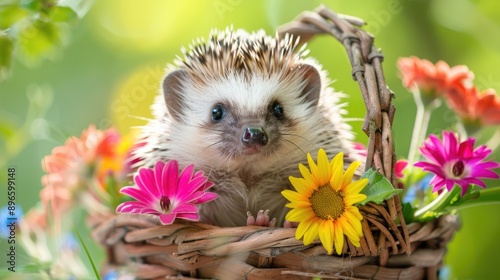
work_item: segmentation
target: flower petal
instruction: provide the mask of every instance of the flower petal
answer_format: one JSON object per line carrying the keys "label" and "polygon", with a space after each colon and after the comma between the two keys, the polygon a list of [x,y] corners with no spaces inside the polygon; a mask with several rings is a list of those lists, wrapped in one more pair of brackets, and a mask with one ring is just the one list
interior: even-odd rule
{"label": "flower petal", "polygon": [[144,204],[144,203],[137,201],[126,201],[128,202],[124,202],[119,205],[118,206],[116,210],[117,213],[129,213],[134,209],[147,207]]}
{"label": "flower petal", "polygon": [[307,181],[303,178],[298,178],[291,176],[290,175],[289,180],[297,192],[309,198],[315,189],[312,185],[311,181]]}
{"label": "flower petal", "polygon": [[202,187],[201,186],[199,190],[205,191],[209,189],[214,186],[214,183],[210,181],[206,181],[208,182],[204,183]]}
{"label": "flower petal", "polygon": [[176,199],[177,203],[180,204],[188,203],[192,203],[192,201],[196,201],[197,200],[201,197],[203,196],[204,192],[200,191],[197,191],[188,196],[181,196]]}
{"label": "flower petal", "polygon": [[342,188],[342,189],[344,188],[352,182],[352,178],[354,174],[354,173],[357,169],[362,163],[359,161],[355,161],[351,163],[345,172],[343,177]]}
{"label": "flower petal", "polygon": [[174,213],[170,213],[172,214],[163,214],[159,215],[160,222],[164,225],[168,225],[173,223],[176,217],[176,214]]}
{"label": "flower petal", "polygon": [[149,193],[145,193],[141,190],[133,186],[127,186],[122,188],[121,188],[119,192],[123,194],[127,195],[133,198],[138,201],[140,201],[146,204],[152,204],[156,201],[154,197],[149,196]]}
{"label": "flower petal", "polygon": [[356,244],[356,247],[359,247],[360,236],[359,236],[354,228],[348,221],[345,217],[346,216],[341,216],[341,217],[337,219],[337,221],[342,227],[344,233],[355,246]]}
{"label": "flower petal", "polygon": [[443,147],[447,147],[445,155],[446,158],[455,158],[457,157],[458,145],[458,141],[454,134],[451,132],[448,133],[444,130],[442,134],[443,138]]}
{"label": "flower petal", "polygon": [[357,207],[353,206],[347,206],[346,208],[345,206],[344,212],[348,212],[353,215],[353,216],[359,220],[362,220],[363,218],[363,217],[359,211],[359,209]]}
{"label": "flower petal", "polygon": [[280,193],[285,197],[285,198],[292,202],[309,202],[309,198],[297,192],[290,190],[285,190]]}
{"label": "flower petal", "polygon": [[183,219],[191,221],[199,221],[200,219],[199,215],[196,213],[178,213],[176,217],[176,218]]}
{"label": "flower petal", "polygon": [[483,162],[485,163],[480,163],[472,167],[471,173],[468,177],[481,178],[489,178],[494,179],[499,178],[499,175],[495,172],[491,170],[488,169],[490,168],[494,168],[498,167],[498,163],[494,162]]}
{"label": "flower petal", "polygon": [[333,158],[331,164],[332,172],[332,176],[330,182],[330,184],[335,191],[339,191],[341,189],[343,181],[343,156],[344,156],[342,152],[340,152]]}
{"label": "flower petal", "polygon": [[318,186],[322,186],[328,183],[331,177],[331,173],[330,164],[326,153],[324,149],[320,149],[318,152],[317,161],[318,172],[316,175],[316,177],[318,181]]}
{"label": "flower petal", "polygon": [[346,211],[342,214],[344,215],[346,220],[349,222],[356,232],[357,235],[361,237],[363,234],[361,220],[349,211]]}
{"label": "flower petal", "polygon": [[334,232],[333,230],[334,236],[334,243],[336,251],[337,254],[340,255],[342,254],[342,251],[344,243],[344,234],[342,228],[342,227],[339,222],[334,222]]}
{"label": "flower petal", "polygon": [[179,176],[178,181],[178,185],[182,187],[183,186],[187,185],[191,179],[194,171],[194,166],[192,163],[184,168]]}
{"label": "flower petal", "polygon": [[161,213],[157,210],[152,208],[143,208],[137,213],[142,215],[147,214],[159,215]]}
{"label": "flower petal", "polygon": [[478,186],[482,188],[486,188],[486,186],[484,182],[476,178],[467,178],[466,180],[468,184],[473,184]]}
{"label": "flower petal", "polygon": [[315,241],[319,236],[318,227],[319,229],[319,219],[315,218],[313,219],[315,219],[312,223],[308,230],[305,233],[303,239],[304,245],[308,245]]}
{"label": "flower petal", "polygon": [[156,189],[158,193],[157,197],[168,195],[169,194],[165,192],[166,185],[165,187],[166,182],[166,178],[164,178],[163,174],[163,170],[165,166],[165,163],[161,161],[157,161],[153,169]]}
{"label": "flower petal", "polygon": [[445,180],[445,183],[447,190],[451,192],[455,184],[455,180],[452,180],[449,179]]}
{"label": "flower petal", "polygon": [[148,168],[140,167],[136,175],[134,176],[134,180],[137,185],[143,192],[147,192],[151,196],[157,198],[161,197],[161,195],[156,184],[154,176],[154,172],[150,169]]}
{"label": "flower petal", "polygon": [[307,207],[311,207],[311,203],[310,202],[302,201],[297,201],[295,202],[291,202],[286,204],[285,206],[288,208],[292,208]]}
{"label": "flower petal", "polygon": [[178,178],[179,174],[178,165],[177,161],[173,160],[171,160],[167,162],[163,168],[161,175],[163,180],[163,185],[158,186],[165,191],[165,195],[170,198],[173,198],[178,196]]}
{"label": "flower petal", "polygon": [[195,205],[191,204],[183,204],[179,205],[173,209],[172,209],[171,213],[197,213],[198,211],[197,207]]}
{"label": "flower petal", "polygon": [[416,162],[414,165],[414,166],[422,168],[424,171],[428,171],[440,176],[441,177],[442,177],[446,176],[442,166],[438,166],[438,165],[426,162]]}
{"label": "flower petal", "polygon": [[315,219],[316,218],[312,217],[311,218],[300,221],[297,228],[295,233],[295,237],[297,240],[301,239],[307,230],[308,230],[312,223]]}
{"label": "flower petal", "polygon": [[369,180],[367,178],[363,178],[359,180],[351,183],[345,188],[342,190],[347,194],[358,194],[367,184]]}
{"label": "flower petal", "polygon": [[324,248],[327,250],[328,254],[332,254],[333,250],[333,228],[334,230],[333,221],[331,220],[323,220],[320,225],[319,228],[319,237]]}
{"label": "flower petal", "polygon": [[400,179],[404,177],[404,173],[403,172],[405,168],[406,168],[409,163],[407,160],[398,160],[395,165],[395,173],[397,178]]}
{"label": "flower petal", "polygon": [[458,150],[458,157],[462,159],[467,159],[473,157],[474,153],[474,144],[475,140],[474,138],[470,138],[465,141],[461,143],[460,144]]}
{"label": "flower petal", "polygon": [[304,207],[302,208],[296,208],[292,209],[288,212],[286,216],[286,220],[293,222],[300,222],[304,220],[314,216],[314,212],[313,212],[311,207]]}
{"label": "flower petal", "polygon": [[320,180],[318,177],[319,173],[319,169],[317,165],[314,161],[310,153],[307,154],[307,159],[312,178],[313,183],[318,186],[321,186],[320,181]]}
{"label": "flower petal", "polygon": [[309,170],[305,165],[301,164],[299,164],[299,170],[301,174],[305,181],[310,182],[310,186],[314,188],[316,191],[319,186],[314,181],[312,175]]}
{"label": "flower petal", "polygon": [[203,187],[206,182],[207,182],[207,178],[205,177],[199,177],[190,181],[187,185],[181,186],[178,187],[183,188],[178,191],[180,197],[187,196],[197,191],[201,191]]}
{"label": "flower petal", "polygon": [[218,199],[218,194],[211,192],[204,192],[203,195],[196,199],[191,201],[191,203],[196,204],[201,204],[209,202],[215,200],[217,197]]}
{"label": "flower petal", "polygon": [[368,197],[364,194],[348,194],[350,195],[346,195],[346,196],[344,199],[344,204],[347,205],[352,205],[360,202],[366,199]]}

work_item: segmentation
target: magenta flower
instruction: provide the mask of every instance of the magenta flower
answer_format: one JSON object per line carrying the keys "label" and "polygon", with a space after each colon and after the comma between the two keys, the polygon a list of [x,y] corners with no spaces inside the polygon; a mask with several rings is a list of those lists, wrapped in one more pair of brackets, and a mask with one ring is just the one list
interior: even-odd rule
{"label": "magenta flower", "polygon": [[422,153],[430,162],[421,161],[414,164],[415,166],[420,167],[425,171],[433,172],[435,175],[429,184],[433,187],[434,192],[438,191],[445,186],[450,192],[456,183],[462,188],[462,196],[466,193],[470,184],[474,184],[484,188],[487,186],[478,178],[499,178],[499,175],[489,169],[500,168],[500,163],[492,161],[483,161],[492,151],[483,145],[474,150],[474,145],[475,139],[471,137],[465,141],[460,143],[454,133],[443,131],[443,142],[435,135],[431,135],[420,149]]}
{"label": "magenta flower", "polygon": [[147,214],[158,215],[161,223],[165,225],[173,223],[176,218],[184,219],[192,221],[199,221],[198,209],[195,204],[202,204],[216,199],[218,195],[211,192],[206,192],[206,190],[213,186],[213,182],[208,181],[201,171],[193,174],[194,169],[194,165],[188,165],[179,176],[178,164],[176,160],[171,160],[166,163],[160,161],[156,163],[155,168],[140,168],[134,178],[134,180],[137,186],[130,186],[124,187],[119,191],[137,200],[125,202],[119,205],[116,210],[119,213],[142,214]]}
{"label": "magenta flower", "polygon": [[401,179],[404,177],[404,173],[403,172],[404,170],[407,166],[409,162],[407,160],[401,159],[402,160],[398,160],[395,165],[395,172],[396,178]]}

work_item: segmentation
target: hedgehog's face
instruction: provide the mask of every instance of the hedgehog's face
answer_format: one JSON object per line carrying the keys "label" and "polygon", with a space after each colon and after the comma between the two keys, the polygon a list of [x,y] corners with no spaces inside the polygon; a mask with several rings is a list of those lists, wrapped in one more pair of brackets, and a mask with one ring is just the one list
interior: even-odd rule
{"label": "hedgehog's face", "polygon": [[[303,145],[309,145],[312,141],[304,128],[305,123],[313,124],[314,120],[307,119],[315,112],[321,90],[320,74],[314,67],[307,65],[297,66],[289,77],[256,74],[249,77],[234,73],[219,79],[201,84],[193,83],[185,70],[178,70],[168,75],[164,83],[165,98],[168,110],[177,123],[184,128],[180,133],[191,133],[178,139],[184,139],[186,146],[192,153],[209,160],[220,160],[219,164],[228,164],[236,168],[244,166],[254,165],[263,168],[268,164],[276,164],[289,153],[303,153]],[[195,140],[188,142],[187,138]]]}
{"label": "hedgehog's face", "polygon": [[204,126],[205,130],[213,133],[214,137],[212,137],[214,146],[222,155],[233,160],[246,161],[255,160],[259,157],[271,155],[279,148],[283,132],[290,123],[285,117],[284,106],[277,100],[271,100],[264,102],[255,110],[248,110],[247,106],[236,103],[232,100],[223,99],[215,101],[216,103],[207,109],[207,119]]}

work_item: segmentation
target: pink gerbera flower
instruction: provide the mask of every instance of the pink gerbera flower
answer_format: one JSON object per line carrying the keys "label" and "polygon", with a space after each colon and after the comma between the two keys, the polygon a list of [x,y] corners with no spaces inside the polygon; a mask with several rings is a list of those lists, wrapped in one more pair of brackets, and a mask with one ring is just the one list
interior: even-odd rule
{"label": "pink gerbera flower", "polygon": [[401,159],[402,160],[398,160],[395,165],[395,172],[396,178],[401,179],[404,177],[404,170],[407,166],[409,162],[407,160]]}
{"label": "pink gerbera flower", "polygon": [[172,224],[176,218],[179,218],[194,221],[199,221],[198,209],[195,204],[202,204],[216,199],[219,195],[205,191],[214,185],[208,181],[201,171],[193,174],[194,169],[194,165],[188,165],[179,176],[178,164],[176,160],[171,160],[166,163],[160,161],[156,163],[155,168],[140,168],[134,178],[137,187],[133,186],[126,186],[119,191],[137,200],[125,202],[119,205],[116,210],[119,213],[142,214],[147,214],[158,215],[162,224]]}
{"label": "pink gerbera flower", "polygon": [[454,133],[443,131],[443,142],[435,135],[431,135],[420,149],[422,153],[430,162],[421,161],[414,164],[415,166],[420,167],[425,171],[429,171],[435,174],[430,183],[434,192],[438,191],[445,186],[450,192],[456,183],[462,188],[462,196],[466,193],[470,184],[474,184],[484,188],[487,186],[478,178],[499,178],[499,175],[492,171],[492,169],[500,167],[500,163],[492,161],[483,161],[492,151],[483,145],[474,150],[474,145],[475,139],[471,137],[465,141],[460,143]]}

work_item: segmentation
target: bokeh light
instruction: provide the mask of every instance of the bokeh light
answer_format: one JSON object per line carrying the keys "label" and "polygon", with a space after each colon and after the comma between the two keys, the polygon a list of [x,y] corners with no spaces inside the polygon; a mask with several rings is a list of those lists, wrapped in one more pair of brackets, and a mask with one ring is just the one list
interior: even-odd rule
{"label": "bokeh light", "polygon": [[115,126],[123,133],[127,132],[130,128],[145,125],[148,119],[152,117],[150,107],[160,90],[161,81],[165,73],[164,66],[156,64],[150,64],[139,68],[132,73],[117,82],[117,87],[112,96],[109,110],[111,117],[111,124]]}
{"label": "bokeh light", "polygon": [[124,0],[112,0],[108,1],[96,1],[93,13],[91,14],[93,31],[101,37],[103,41],[112,45],[112,47],[118,47],[128,49],[134,52],[157,52],[165,49],[165,46],[174,45],[178,42],[179,38],[190,38],[189,29],[203,21],[206,16],[205,12],[210,5],[210,1],[196,1],[186,5],[186,2],[171,0],[146,0],[142,1]]}

